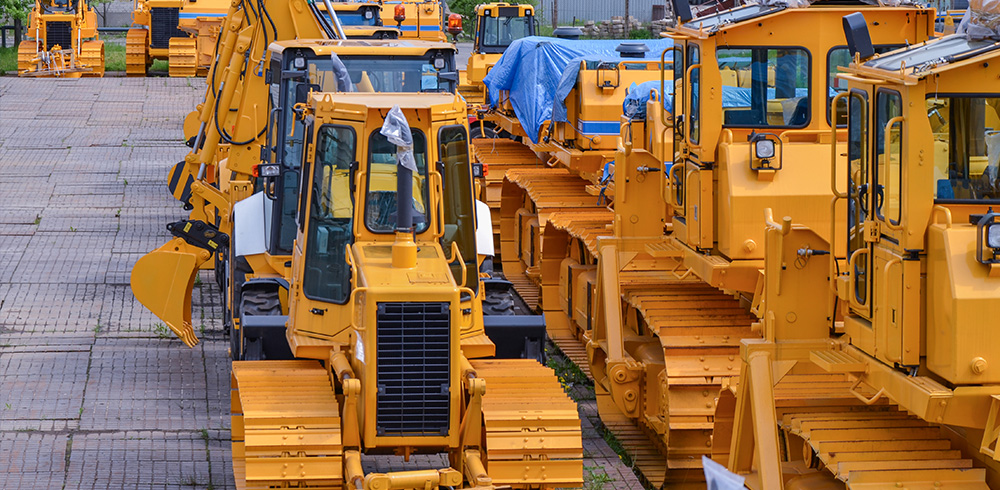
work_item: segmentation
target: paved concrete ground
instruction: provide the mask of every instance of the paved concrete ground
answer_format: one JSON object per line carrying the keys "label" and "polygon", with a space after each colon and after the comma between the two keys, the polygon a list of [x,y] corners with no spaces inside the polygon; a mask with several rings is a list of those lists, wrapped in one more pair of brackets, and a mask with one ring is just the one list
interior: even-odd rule
{"label": "paved concrete ground", "polygon": [[[0,77],[0,263],[0,489],[234,488],[230,463],[228,341],[222,329],[220,299],[209,272],[203,272],[193,298],[193,319],[202,342],[192,350],[167,334],[159,320],[134,299],[129,287],[130,268],[144,253],[168,241],[164,224],[186,216],[163,186],[168,169],[187,153],[180,142],[182,116],[201,99],[204,81],[161,78],[133,79],[31,80]],[[584,401],[582,407],[586,461],[593,488],[641,488],[635,477],[603,440],[594,426],[597,420],[594,401]],[[404,466],[393,458],[365,459],[370,472]]]}

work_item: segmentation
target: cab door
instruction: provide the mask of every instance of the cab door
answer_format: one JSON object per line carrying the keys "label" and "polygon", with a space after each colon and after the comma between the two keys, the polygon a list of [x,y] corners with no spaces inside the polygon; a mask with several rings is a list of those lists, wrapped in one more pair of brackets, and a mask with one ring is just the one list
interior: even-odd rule
{"label": "cab door", "polygon": [[848,247],[849,299],[853,319],[845,325],[854,345],[887,363],[916,364],[919,359],[919,317],[903,319],[904,285],[913,291],[906,300],[919,302],[919,261],[904,252],[900,246],[903,235],[903,206],[902,177],[905,141],[902,96],[898,91],[880,88],[875,91],[870,118],[868,94],[852,91],[849,103]]}

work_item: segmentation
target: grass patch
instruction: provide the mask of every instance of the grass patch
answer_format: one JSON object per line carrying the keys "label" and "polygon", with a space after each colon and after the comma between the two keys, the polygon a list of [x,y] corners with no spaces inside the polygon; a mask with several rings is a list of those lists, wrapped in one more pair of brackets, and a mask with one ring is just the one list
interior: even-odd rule
{"label": "grass patch", "polygon": [[157,336],[158,338],[165,339],[171,338],[172,333],[168,327],[162,323],[156,323],[153,327],[153,331]]}
{"label": "grass patch", "polygon": [[3,75],[7,73],[16,73],[17,69],[17,47],[9,47],[7,48],[0,48],[0,75]]}
{"label": "grass patch", "polygon": [[584,490],[603,490],[605,486],[614,481],[600,466],[584,466]]}
{"label": "grass patch", "polygon": [[126,50],[124,45],[113,43],[105,42],[104,46],[105,52],[105,71],[125,71],[126,67],[125,54]]}

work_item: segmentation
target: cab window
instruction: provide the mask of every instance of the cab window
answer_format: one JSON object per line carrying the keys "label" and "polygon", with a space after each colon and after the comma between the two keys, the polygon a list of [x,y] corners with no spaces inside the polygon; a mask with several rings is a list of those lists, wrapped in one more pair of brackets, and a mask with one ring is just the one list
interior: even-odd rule
{"label": "cab window", "polygon": [[[465,284],[475,291],[478,285],[475,206],[473,195],[470,163],[468,149],[468,138],[464,126],[456,125],[442,128],[439,133],[438,155],[441,161],[441,173],[443,178],[444,216],[444,233],[441,239],[441,245],[446,254],[451,254],[452,243],[457,243],[458,247],[466,266]],[[461,264],[454,262],[455,257],[450,257],[454,260],[450,267],[457,282],[461,282]]]}
{"label": "cab window", "polygon": [[689,138],[692,143],[698,143],[700,140],[700,85],[699,81],[700,75],[700,67],[691,68],[693,65],[700,64],[700,51],[698,45],[689,45],[688,50],[687,66],[690,70],[690,95],[688,112],[689,114]]}
{"label": "cab window", "polygon": [[927,113],[934,138],[934,190],[935,202],[989,202],[993,204],[1000,201],[1000,184],[998,168],[1000,164],[1000,97],[966,96],[959,95],[947,97],[939,96],[927,99]]}
{"label": "cab window", "polygon": [[751,47],[747,48],[725,48],[717,50],[717,59],[722,78],[723,125],[731,127],[805,127],[810,121],[810,56],[807,50],[799,48],[772,49]]}
{"label": "cab window", "polygon": [[309,205],[309,223],[306,244],[303,289],[307,297],[328,302],[342,304],[348,300],[351,289],[350,280],[351,274],[345,258],[346,246],[351,243],[353,235],[353,204],[350,189],[351,164],[355,157],[356,137],[353,129],[343,126],[324,125],[320,128],[316,137],[315,161],[311,181],[311,199]]}
{"label": "cab window", "polygon": [[[881,89],[876,95],[875,142],[875,185],[874,189],[875,213],[878,218],[898,224],[900,219],[901,201],[901,156],[902,122],[893,119],[902,116],[902,102],[899,92]],[[887,127],[891,121],[891,127]]]}
{"label": "cab window", "polygon": [[[376,129],[369,137],[368,150],[367,183],[365,209],[365,226],[374,233],[391,233],[395,231],[397,207],[396,192],[397,187],[396,178],[397,163],[396,158],[397,147]],[[412,174],[412,208],[413,224],[417,234],[426,231],[429,225],[429,193],[426,138],[422,132],[416,129],[411,129],[414,156],[418,170]]]}

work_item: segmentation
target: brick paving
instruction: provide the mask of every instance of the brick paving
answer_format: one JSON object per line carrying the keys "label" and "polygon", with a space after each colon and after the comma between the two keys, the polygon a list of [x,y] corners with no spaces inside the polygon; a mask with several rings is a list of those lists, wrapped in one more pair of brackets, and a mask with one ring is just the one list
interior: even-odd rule
{"label": "brick paving", "polygon": [[[163,185],[169,169],[187,153],[180,141],[182,117],[203,97],[204,81],[160,78],[127,79],[33,80],[0,77],[0,256],[0,489],[234,488],[230,463],[228,341],[222,329],[220,299],[211,272],[203,272],[192,301],[195,327],[203,341],[192,350],[162,331],[159,320],[135,300],[128,286],[130,269],[139,257],[169,240],[164,224],[187,216]],[[637,479],[600,437],[595,401],[581,401],[586,465],[590,474],[606,473],[610,480],[603,488],[642,489]],[[391,456],[365,459],[368,472],[413,467]]]}

